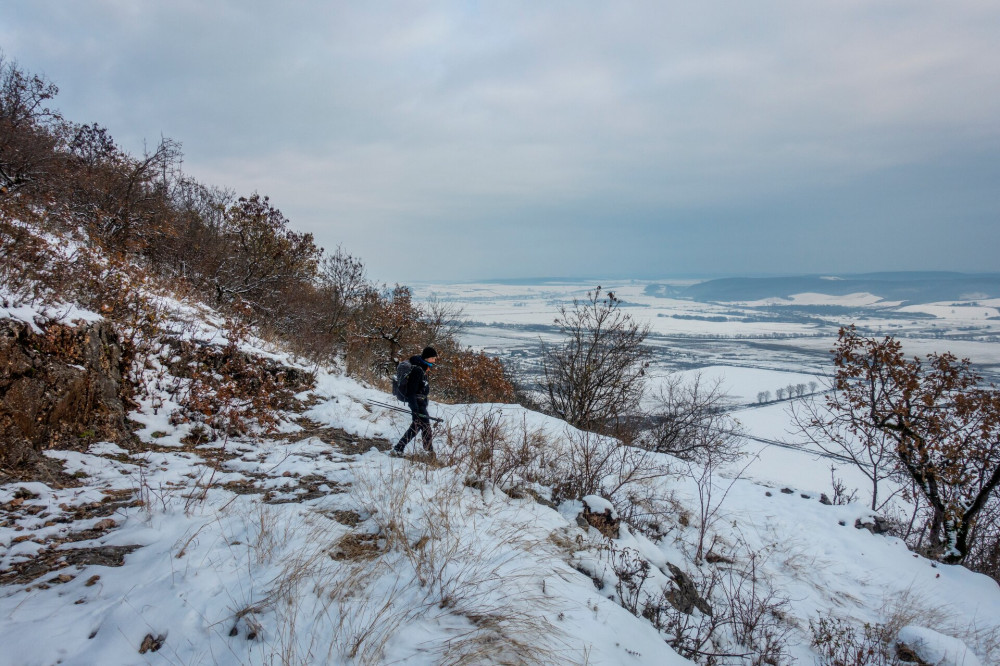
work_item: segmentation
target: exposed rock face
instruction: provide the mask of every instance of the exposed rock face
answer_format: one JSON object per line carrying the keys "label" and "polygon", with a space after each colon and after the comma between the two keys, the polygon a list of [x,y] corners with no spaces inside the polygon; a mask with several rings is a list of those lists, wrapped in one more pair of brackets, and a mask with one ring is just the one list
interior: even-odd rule
{"label": "exposed rock face", "polygon": [[51,324],[40,335],[24,322],[6,319],[0,321],[0,466],[8,468],[24,467],[38,461],[42,450],[56,448],[81,449],[98,440],[122,442],[130,438],[125,418],[123,371],[123,347],[111,325],[104,321],[74,326]]}
{"label": "exposed rock face", "polygon": [[713,615],[711,606],[698,592],[696,586],[689,576],[673,563],[667,563],[673,581],[677,588],[667,593],[667,600],[678,610],[686,614],[692,614],[696,608],[705,615]]}
{"label": "exposed rock face", "polygon": [[855,523],[855,529],[867,529],[873,534],[879,535],[889,533],[892,527],[890,522],[879,516],[869,516],[871,517],[858,518]]}

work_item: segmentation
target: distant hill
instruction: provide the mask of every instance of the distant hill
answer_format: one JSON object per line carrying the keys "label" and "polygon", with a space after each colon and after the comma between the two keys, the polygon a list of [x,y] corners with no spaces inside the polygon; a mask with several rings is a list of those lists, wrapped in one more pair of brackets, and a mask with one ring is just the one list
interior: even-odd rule
{"label": "distant hill", "polygon": [[659,284],[652,284],[647,287],[647,294],[656,296],[689,299],[702,302],[754,301],[775,298],[788,298],[796,294],[811,293],[839,296],[862,292],[872,294],[886,301],[899,301],[910,304],[955,300],[966,300],[1000,298],[1000,274],[967,274],[947,272],[900,272],[845,275],[750,278],[728,278],[714,279],[684,287]]}

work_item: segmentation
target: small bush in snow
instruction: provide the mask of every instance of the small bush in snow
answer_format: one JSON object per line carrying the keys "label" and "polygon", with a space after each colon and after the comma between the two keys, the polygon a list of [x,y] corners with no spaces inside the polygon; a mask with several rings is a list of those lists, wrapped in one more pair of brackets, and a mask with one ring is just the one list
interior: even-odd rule
{"label": "small bush in snow", "polygon": [[880,624],[864,624],[860,630],[847,620],[829,615],[810,620],[811,644],[819,656],[817,662],[818,666],[897,666],[901,663],[888,646],[886,627]]}

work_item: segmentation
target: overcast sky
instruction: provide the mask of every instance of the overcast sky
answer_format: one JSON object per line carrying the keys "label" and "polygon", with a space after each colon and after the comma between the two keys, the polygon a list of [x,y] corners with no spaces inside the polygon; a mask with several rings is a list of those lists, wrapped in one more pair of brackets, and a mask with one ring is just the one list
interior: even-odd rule
{"label": "overcast sky", "polygon": [[165,135],[183,143],[185,171],[207,183],[269,195],[298,229],[311,231],[327,249],[340,244],[364,260],[373,278],[390,281],[540,276],[636,276],[934,269],[1000,271],[1000,3],[987,0],[632,2],[372,2],[207,0],[5,0],[0,23],[0,48],[26,70],[44,74],[61,88],[56,106],[71,120],[103,124],[133,152]]}

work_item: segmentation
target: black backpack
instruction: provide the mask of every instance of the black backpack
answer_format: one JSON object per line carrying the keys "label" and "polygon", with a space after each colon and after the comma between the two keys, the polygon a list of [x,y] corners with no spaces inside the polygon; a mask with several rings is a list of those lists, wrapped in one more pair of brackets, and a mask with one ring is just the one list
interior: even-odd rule
{"label": "black backpack", "polygon": [[392,393],[399,401],[407,402],[407,388],[409,377],[412,371],[413,367],[409,360],[404,360],[397,365],[396,372],[392,382]]}

